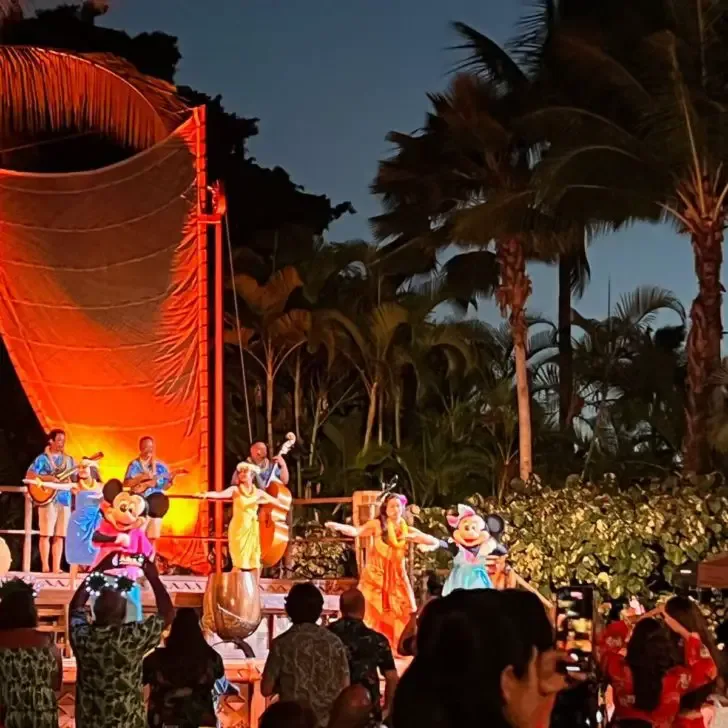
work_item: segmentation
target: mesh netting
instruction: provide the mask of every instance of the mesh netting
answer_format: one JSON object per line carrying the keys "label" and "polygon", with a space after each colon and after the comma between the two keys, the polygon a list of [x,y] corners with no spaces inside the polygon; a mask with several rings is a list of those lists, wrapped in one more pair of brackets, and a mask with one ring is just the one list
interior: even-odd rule
{"label": "mesh netting", "polygon": [[[193,492],[206,486],[208,476],[207,411],[207,294],[205,228],[199,223],[198,156],[202,147],[201,115],[195,114],[164,141],[119,164],[94,171],[62,175],[29,174],[0,170],[0,330],[21,382],[44,428],[62,427],[68,433],[68,451],[76,457],[103,450],[103,478],[122,477],[127,463],[137,455],[139,438],[148,433],[156,438],[159,458],[173,467],[185,467],[191,474],[178,480],[172,492]],[[208,568],[204,548],[195,541],[162,539],[160,553],[176,563],[201,572]],[[164,524],[168,534],[194,534],[198,528],[196,501],[175,499]]]}

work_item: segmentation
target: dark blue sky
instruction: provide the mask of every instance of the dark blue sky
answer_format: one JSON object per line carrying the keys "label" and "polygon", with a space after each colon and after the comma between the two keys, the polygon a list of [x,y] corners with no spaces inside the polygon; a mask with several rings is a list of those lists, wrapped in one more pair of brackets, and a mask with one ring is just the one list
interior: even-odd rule
{"label": "dark blue sky", "polygon": [[[369,238],[368,217],[378,211],[377,201],[367,193],[379,159],[388,151],[384,137],[389,130],[412,131],[421,126],[427,106],[425,92],[443,88],[456,54],[446,49],[456,41],[448,23],[461,19],[502,42],[511,37],[523,5],[515,0],[221,0],[116,0],[104,23],[134,33],[159,29],[178,36],[183,56],[178,81],[214,95],[220,93],[228,110],[260,119],[260,135],[251,142],[251,152],[263,165],[281,165],[310,192],[329,194],[333,201],[351,200],[359,213],[333,225],[329,239]],[[585,298],[575,306],[586,316],[606,316],[608,282],[611,278],[613,298],[642,284],[653,284],[672,289],[688,308],[696,289],[689,240],[664,227],[639,226],[594,242],[590,255],[594,276]],[[531,311],[555,314],[556,278],[553,268],[533,266],[534,292]],[[495,320],[490,303],[481,309],[488,320]]]}

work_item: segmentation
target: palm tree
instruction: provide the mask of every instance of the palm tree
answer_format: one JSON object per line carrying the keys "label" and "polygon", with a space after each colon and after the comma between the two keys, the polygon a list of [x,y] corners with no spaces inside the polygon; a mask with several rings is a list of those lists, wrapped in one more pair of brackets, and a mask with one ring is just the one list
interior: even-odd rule
{"label": "palm tree", "polygon": [[684,3],[656,0],[647,4],[632,4],[626,21],[622,3],[599,4],[598,19],[585,14],[577,24],[567,23],[552,35],[544,61],[552,75],[562,77],[564,87],[579,88],[567,102],[544,107],[523,120],[524,125],[550,138],[551,146],[542,159],[536,177],[544,205],[581,205],[603,221],[636,219],[669,221],[691,239],[699,290],[690,310],[691,326],[687,343],[687,373],[688,383],[684,469],[700,473],[709,468],[708,418],[710,409],[711,375],[720,365],[722,285],[720,281],[728,176],[724,163],[728,149],[728,91],[724,79],[728,34],[724,0]]}
{"label": "palm tree", "polygon": [[675,445],[675,437],[668,437],[668,428],[660,426],[662,408],[673,398],[674,381],[662,382],[659,368],[664,366],[666,348],[659,338],[653,338],[652,330],[658,313],[669,311],[679,315],[681,330],[685,319],[685,310],[672,292],[657,287],[643,286],[621,297],[607,320],[588,319],[573,310],[573,322],[583,333],[575,347],[577,376],[585,409],[579,418],[592,430],[583,473],[588,474],[592,458],[598,449],[613,446],[622,430],[629,429],[633,436],[630,441],[636,446],[637,441],[654,441],[661,430],[663,442]]}
{"label": "palm tree", "polygon": [[472,74],[459,74],[445,93],[429,95],[433,107],[423,132],[416,135],[392,133],[388,138],[398,147],[393,157],[381,163],[372,191],[381,196],[386,212],[373,220],[378,239],[392,241],[391,246],[415,246],[427,252],[454,244],[470,248],[449,260],[443,267],[443,289],[454,299],[469,303],[479,295],[494,295],[502,314],[508,317],[514,340],[518,405],[520,475],[526,481],[532,473],[530,402],[526,361],[527,328],[526,305],[532,288],[526,269],[527,259],[554,261],[574,243],[573,225],[568,229],[560,215],[538,209],[531,185],[532,149],[519,135],[511,124],[527,98],[524,75],[520,73],[506,85]]}
{"label": "palm tree", "polygon": [[[236,274],[233,284],[235,293],[244,302],[243,325],[238,322],[231,323],[225,334],[226,343],[243,347],[245,351],[264,371],[266,401],[265,405],[267,441],[269,449],[273,452],[273,411],[276,380],[284,364],[306,344],[311,352],[317,351],[322,345],[330,352],[336,349],[335,333],[337,329],[333,325],[337,317],[335,312],[324,310],[310,310],[289,307],[289,300],[294,292],[304,285],[297,270],[290,265],[273,273],[263,285],[247,274]],[[300,367],[294,367],[294,418],[297,426],[302,401]]]}

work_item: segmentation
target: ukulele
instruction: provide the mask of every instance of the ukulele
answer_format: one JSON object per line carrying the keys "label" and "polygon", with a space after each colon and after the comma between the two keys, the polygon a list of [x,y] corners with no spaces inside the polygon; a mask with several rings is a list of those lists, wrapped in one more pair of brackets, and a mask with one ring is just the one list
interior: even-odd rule
{"label": "ukulele", "polygon": [[[28,493],[36,506],[43,506],[49,504],[56,498],[58,491],[67,491],[72,489],[73,485],[64,483],[71,477],[78,472],[81,466],[80,463],[54,475],[44,476],[39,476],[35,478],[27,478],[22,481],[27,485]],[[83,460],[87,460],[95,462],[101,460],[104,456],[102,452],[98,452],[90,457],[83,458]],[[46,478],[51,478],[57,482],[43,480]]]}
{"label": "ukulele", "polygon": [[[131,493],[139,495],[143,495],[148,490],[156,486],[159,476],[145,473],[130,479],[126,484]],[[181,475],[187,475],[188,471],[183,468],[179,468],[170,471],[168,476],[170,484],[173,484],[175,478]]]}
{"label": "ukulele", "polygon": [[[263,566],[268,567],[274,566],[283,558],[289,539],[288,515],[292,501],[292,496],[290,491],[285,485],[274,479],[275,468],[273,468],[266,484],[266,492],[286,508],[271,504],[263,504],[259,509],[260,536],[261,546],[261,562]],[[296,436],[292,433],[287,433],[285,441],[279,451],[278,456],[283,457],[287,455],[296,443]]]}

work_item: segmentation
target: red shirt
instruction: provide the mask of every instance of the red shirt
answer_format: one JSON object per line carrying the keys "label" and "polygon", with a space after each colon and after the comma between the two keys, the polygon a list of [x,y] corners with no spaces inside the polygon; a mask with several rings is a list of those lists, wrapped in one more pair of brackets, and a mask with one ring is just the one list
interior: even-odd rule
{"label": "red shirt", "polygon": [[682,696],[715,680],[717,676],[717,668],[712,658],[697,634],[693,634],[685,641],[685,664],[674,667],[663,676],[661,699],[656,709],[648,713],[635,707],[635,700],[632,673],[626,661],[625,652],[630,632],[629,626],[623,622],[615,622],[604,630],[599,641],[599,662],[601,670],[614,689],[615,718],[626,720],[639,720],[648,722],[657,728],[666,728],[672,724],[679,711]]}

